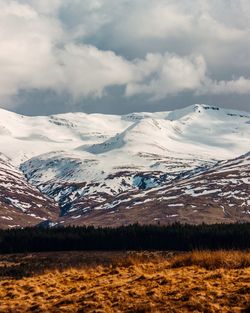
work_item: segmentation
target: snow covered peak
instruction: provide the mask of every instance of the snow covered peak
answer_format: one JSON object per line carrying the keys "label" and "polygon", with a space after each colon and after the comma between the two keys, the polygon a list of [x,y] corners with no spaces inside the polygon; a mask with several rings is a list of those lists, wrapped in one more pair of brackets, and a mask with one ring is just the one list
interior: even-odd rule
{"label": "snow covered peak", "polygon": [[182,109],[175,110],[171,112],[168,112],[166,118],[172,120],[188,119],[188,118],[207,119],[213,118],[225,120],[229,120],[231,118],[240,118],[249,119],[250,117],[250,113],[236,110],[219,108],[221,107],[217,106],[214,106],[203,104],[193,104],[195,105],[188,106]]}
{"label": "snow covered peak", "polygon": [[121,116],[115,115],[77,113],[71,113],[48,116],[30,117],[20,115],[0,109],[0,137],[1,143],[0,152],[8,156],[17,165],[33,157],[46,153],[60,151],[64,151],[68,153],[82,153],[82,158],[90,157],[97,154],[101,155],[105,154],[109,157],[114,151],[119,154],[120,159],[131,161],[131,156],[139,153],[160,154],[164,156],[184,155],[186,157],[192,155],[207,159],[225,159],[238,156],[247,152],[249,146],[250,130],[250,113],[223,109],[216,106],[211,106],[203,104],[195,104],[182,109],[166,112],[146,113],[133,113]]}
{"label": "snow covered peak", "polygon": [[[19,173],[21,187],[25,180],[59,204],[62,215],[69,214],[69,220],[77,220],[81,215],[85,219],[90,212],[94,214],[101,209],[113,209],[122,204],[126,213],[134,205],[146,205],[140,199],[146,195],[138,190],[153,188],[159,197],[159,209],[164,204],[171,212],[166,216],[176,216],[177,212],[171,210],[197,199],[202,196],[205,208],[212,200],[206,198],[205,188],[210,193],[216,192],[223,200],[224,194],[231,194],[238,182],[242,185],[241,195],[236,194],[236,201],[244,201],[241,214],[246,214],[249,198],[250,128],[250,113],[223,109],[202,104],[197,104],[181,109],[168,112],[145,113],[132,113],[124,116],[97,114],[71,113],[48,116],[31,117],[23,116],[0,109],[0,164],[3,174],[2,186],[6,188],[6,175],[11,174],[9,179],[15,180],[15,172]],[[173,189],[162,204],[163,197],[159,186],[165,185],[170,188],[175,181]],[[184,191],[181,204],[177,198]],[[217,208],[224,219],[225,212]],[[210,174],[214,176],[212,186],[210,182],[211,178]],[[186,179],[194,179],[194,182],[186,182]],[[188,188],[194,183],[194,191]],[[153,193],[150,201],[156,201]],[[175,189],[178,179],[180,188]],[[29,198],[29,187],[25,192]],[[222,183],[225,190],[220,192]],[[139,191],[138,199],[134,198]],[[181,184],[186,184],[184,190]]]}

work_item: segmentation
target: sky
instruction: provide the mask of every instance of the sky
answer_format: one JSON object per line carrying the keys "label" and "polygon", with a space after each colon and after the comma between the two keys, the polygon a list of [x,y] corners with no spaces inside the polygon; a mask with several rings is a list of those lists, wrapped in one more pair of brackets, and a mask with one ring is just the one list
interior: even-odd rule
{"label": "sky", "polygon": [[28,115],[45,115],[59,113],[81,111],[91,113],[95,112],[114,114],[124,114],[137,111],[165,111],[183,107],[196,103],[203,103],[241,110],[250,111],[250,0],[81,0],[0,0],[0,107]]}

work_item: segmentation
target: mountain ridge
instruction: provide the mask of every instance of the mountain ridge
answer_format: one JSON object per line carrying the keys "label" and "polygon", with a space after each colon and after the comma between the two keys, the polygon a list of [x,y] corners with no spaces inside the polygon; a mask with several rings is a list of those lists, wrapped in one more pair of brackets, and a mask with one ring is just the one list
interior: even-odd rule
{"label": "mountain ridge", "polygon": [[[0,151],[17,170],[21,170],[24,180],[45,197],[49,210],[56,212],[58,208],[52,209],[51,202],[60,207],[60,217],[58,221],[63,224],[87,224],[97,223],[95,212],[103,210],[102,220],[105,225],[105,210],[120,207],[112,203],[117,200],[125,204],[124,194],[129,199],[130,207],[140,207],[133,205],[133,198],[136,193],[172,185],[176,181],[184,182],[188,174],[196,178],[196,172],[204,173],[208,180],[210,168],[215,172],[217,164],[227,164],[229,159],[235,159],[236,164],[239,156],[248,160],[250,137],[250,113],[224,109],[214,106],[196,104],[179,110],[153,113],[132,113],[123,116],[79,113],[71,113],[48,116],[29,117],[9,112],[5,110],[0,110],[0,139],[2,143]],[[183,218],[172,209],[179,203],[172,203],[172,208],[165,202],[165,209],[170,212],[164,215],[164,223],[168,223],[172,220],[193,223],[204,221],[202,217],[196,218],[195,216]],[[244,181],[244,190],[248,192],[249,164],[246,160],[244,167],[245,178],[241,175],[242,165],[235,175],[239,181]],[[222,207],[221,201],[217,208],[213,207],[207,221],[212,222],[212,212],[214,209],[215,221],[225,222]],[[148,219],[142,216],[135,217],[139,222],[146,219],[148,223],[155,223],[161,219],[157,217],[151,218],[151,213],[147,211]],[[248,219],[248,212],[244,216],[236,210],[231,221]],[[179,191],[183,196],[182,207],[190,207],[187,201],[198,202]],[[120,223],[133,222],[133,218],[128,216],[125,220],[120,217]],[[217,179],[218,173],[214,175],[214,184],[219,186]],[[156,198],[152,208],[159,204]],[[228,181],[232,188],[236,187]],[[204,202],[208,201],[204,194]],[[57,220],[54,213],[52,219]]]}

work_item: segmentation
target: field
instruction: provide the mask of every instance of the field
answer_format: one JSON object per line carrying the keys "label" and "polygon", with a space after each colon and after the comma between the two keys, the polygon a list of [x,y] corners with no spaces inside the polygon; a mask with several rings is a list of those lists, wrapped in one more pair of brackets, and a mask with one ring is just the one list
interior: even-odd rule
{"label": "field", "polygon": [[250,312],[250,252],[231,252],[221,251],[213,252],[206,251],[202,252],[177,253],[165,252],[66,252],[11,255],[0,255],[0,313],[37,312],[76,312],[80,313],[123,312],[129,313],[164,312],[216,312],[225,313]]}

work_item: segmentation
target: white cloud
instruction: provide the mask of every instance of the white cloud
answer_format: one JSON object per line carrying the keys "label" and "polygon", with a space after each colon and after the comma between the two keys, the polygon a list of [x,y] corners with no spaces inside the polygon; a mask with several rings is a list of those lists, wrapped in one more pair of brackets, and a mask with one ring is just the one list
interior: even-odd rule
{"label": "white cloud", "polygon": [[234,43],[243,39],[244,39],[247,34],[247,31],[223,24],[223,23],[215,19],[210,15],[206,13],[203,13],[198,19],[197,17],[197,21],[193,21],[193,28],[190,35],[195,33],[197,37],[201,37],[200,40],[213,42],[216,41],[220,41],[221,43],[226,42],[230,42]]}
{"label": "white cloud", "polygon": [[[211,43],[217,40],[226,41],[233,41],[242,40],[244,35],[248,33],[247,29],[239,25],[230,24],[225,22],[222,15],[218,16],[218,12],[222,9],[212,1],[204,0],[183,0],[169,1],[163,0],[151,1],[145,0],[143,4],[141,1],[135,1],[133,5],[129,7],[127,18],[121,19],[118,23],[118,30],[126,34],[131,38],[156,38],[166,39],[175,37],[179,39],[186,36],[191,37],[203,43],[209,41]],[[244,11],[241,16],[244,18]],[[217,10],[214,12],[215,6]],[[220,2],[225,4],[225,1]]]}
{"label": "white cloud", "polygon": [[146,0],[145,6],[140,5],[138,8],[138,5],[134,11],[126,19],[122,20],[120,26],[123,30],[124,33],[132,28],[131,36],[134,36],[138,38],[164,38],[168,37],[177,36],[181,33],[186,34],[191,31],[192,25],[192,19],[191,15],[185,14],[180,11],[175,5],[171,5],[167,4],[162,1],[148,3]]}
{"label": "white cloud", "polygon": [[147,68],[151,66],[151,71],[149,74],[153,77],[147,82],[136,83],[138,82],[128,84],[126,91],[127,96],[144,93],[152,95],[154,99],[158,99],[163,98],[170,94],[176,94],[183,91],[197,90],[201,85],[206,73],[206,65],[202,56],[181,57],[176,55],[167,54],[163,55],[151,55],[153,54],[147,56],[145,63],[143,66]]}
{"label": "white cloud", "polygon": [[0,1],[1,8],[0,13],[0,67],[1,71],[0,82],[0,96],[5,97],[15,94],[21,89],[32,88],[57,88],[60,81],[61,73],[60,68],[58,67],[55,55],[53,54],[54,44],[60,40],[61,35],[61,30],[56,20],[51,19],[40,15],[28,5],[22,5],[13,1]]}
{"label": "white cloud", "polygon": [[86,96],[101,96],[105,88],[106,87],[114,85],[124,85],[133,79],[134,74],[132,64],[111,51],[102,51],[92,46],[85,45],[77,46],[73,44],[70,44],[60,51],[58,57],[63,70],[65,79],[64,84],[65,89],[67,88],[75,97]]}
{"label": "white cloud", "polygon": [[[50,89],[57,92],[66,91],[75,98],[88,97],[101,97],[109,86],[124,86],[126,97],[142,94],[154,99],[160,99],[186,91],[199,95],[210,94],[250,94],[249,63],[250,44],[247,39],[250,33],[250,22],[246,15],[250,9],[248,1],[240,0],[237,5],[233,2],[230,7],[226,6],[226,0],[219,1],[211,0],[155,0],[122,0],[118,2],[114,0],[49,0],[0,0],[0,100],[8,99],[22,90],[36,89],[43,90]],[[232,18],[235,11],[241,13]],[[234,73],[239,79],[232,79]]]}
{"label": "white cloud", "polygon": [[58,11],[63,4],[63,0],[23,0],[19,0],[20,3],[26,4],[28,3],[32,7],[38,12],[44,14],[56,15]]}
{"label": "white cloud", "polygon": [[227,95],[232,94],[244,95],[245,94],[250,94],[250,79],[246,79],[245,77],[238,77],[240,78],[226,81],[223,80],[221,81],[214,81],[210,79],[207,79],[201,89],[197,90],[197,94],[212,94],[216,95],[225,94]]}

